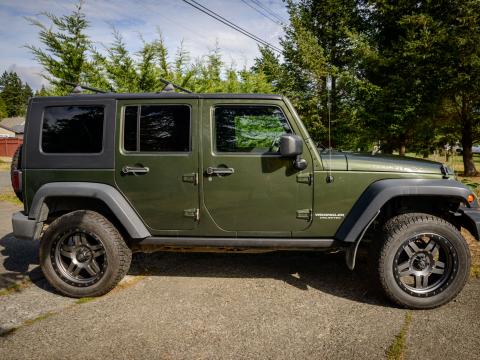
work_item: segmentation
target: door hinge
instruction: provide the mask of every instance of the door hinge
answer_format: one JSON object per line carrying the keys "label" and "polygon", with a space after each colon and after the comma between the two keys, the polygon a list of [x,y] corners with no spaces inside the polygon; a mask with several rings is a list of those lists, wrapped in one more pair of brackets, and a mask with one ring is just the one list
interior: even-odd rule
{"label": "door hinge", "polygon": [[311,221],[312,215],[312,210],[310,209],[302,209],[296,211],[296,218],[308,221]]}
{"label": "door hinge", "polygon": [[185,182],[191,183],[195,185],[199,184],[198,183],[198,173],[192,173],[188,174],[184,174],[182,177],[182,181]]}
{"label": "door hinge", "polygon": [[311,173],[299,173],[301,174],[297,174],[297,181],[298,183],[302,183],[310,185],[312,184],[312,180],[313,178]]}
{"label": "door hinge", "polygon": [[190,217],[194,218],[194,221],[198,221],[199,219],[199,210],[198,208],[194,208],[192,209],[188,209],[184,210],[184,216],[186,217]]}

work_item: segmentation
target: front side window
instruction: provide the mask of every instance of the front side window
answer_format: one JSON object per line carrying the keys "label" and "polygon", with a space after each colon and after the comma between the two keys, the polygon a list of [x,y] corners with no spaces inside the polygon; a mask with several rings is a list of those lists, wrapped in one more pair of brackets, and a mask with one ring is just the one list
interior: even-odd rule
{"label": "front side window", "polygon": [[82,105],[78,106],[64,106],[46,107],[44,111],[42,130],[42,141],[41,145],[43,153],[67,153],[71,154],[78,153],[98,153],[102,152],[103,144],[104,110],[103,106]]}
{"label": "front side window", "polygon": [[230,152],[264,154],[267,153],[274,153],[278,151],[277,143],[281,135],[291,132],[287,119],[281,109],[275,106],[245,106],[230,105],[226,106],[218,106],[214,108],[215,144],[216,152]]}
{"label": "front side window", "polygon": [[190,152],[190,107],[186,105],[142,105],[140,106],[126,106],[124,113],[124,131],[123,146],[126,151],[145,152]]}

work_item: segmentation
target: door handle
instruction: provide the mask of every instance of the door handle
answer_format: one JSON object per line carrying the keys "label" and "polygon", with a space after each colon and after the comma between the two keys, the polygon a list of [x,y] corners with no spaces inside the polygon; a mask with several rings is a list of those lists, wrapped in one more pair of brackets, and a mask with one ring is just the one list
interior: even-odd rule
{"label": "door handle", "polygon": [[136,175],[141,174],[146,174],[149,172],[149,168],[148,167],[134,166],[124,166],[121,171],[122,171],[123,174],[132,174]]}
{"label": "door handle", "polygon": [[218,176],[234,174],[235,171],[234,168],[222,167],[208,167],[206,170],[206,174],[209,175],[220,175]]}

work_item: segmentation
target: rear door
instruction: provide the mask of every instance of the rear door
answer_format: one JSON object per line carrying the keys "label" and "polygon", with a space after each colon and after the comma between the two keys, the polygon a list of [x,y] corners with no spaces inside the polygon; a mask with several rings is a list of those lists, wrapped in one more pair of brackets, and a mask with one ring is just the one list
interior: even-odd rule
{"label": "rear door", "polygon": [[121,126],[117,137],[118,141],[115,176],[117,185],[142,218],[153,234],[166,230],[187,230],[195,228],[198,220],[198,136],[197,128],[198,122],[198,99],[156,99],[152,100],[119,101],[117,111]]}

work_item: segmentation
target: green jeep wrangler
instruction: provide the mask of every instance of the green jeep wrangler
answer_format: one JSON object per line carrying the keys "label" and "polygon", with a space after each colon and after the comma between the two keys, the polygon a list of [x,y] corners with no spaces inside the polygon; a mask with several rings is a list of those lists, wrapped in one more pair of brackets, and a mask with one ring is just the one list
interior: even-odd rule
{"label": "green jeep wrangler", "polygon": [[407,158],[334,152],[317,149],[291,103],[283,96],[248,94],[187,94],[163,92],[156,94],[79,94],[62,97],[37,97],[30,100],[25,130],[25,142],[13,164],[12,185],[24,204],[24,210],[13,215],[13,232],[18,239],[40,240],[40,264],[46,278],[60,293],[73,297],[99,296],[113,289],[129,270],[132,252],[176,249],[198,251],[259,250],[345,250],[347,267],[354,269],[358,245],[368,245],[370,261],[374,265],[376,279],[387,296],[399,305],[412,308],[433,308],[452,300],[461,290],[469,277],[470,261],[469,249],[459,230],[464,226],[479,240],[480,209],[476,198],[468,188],[455,180],[452,170],[439,163]]}

